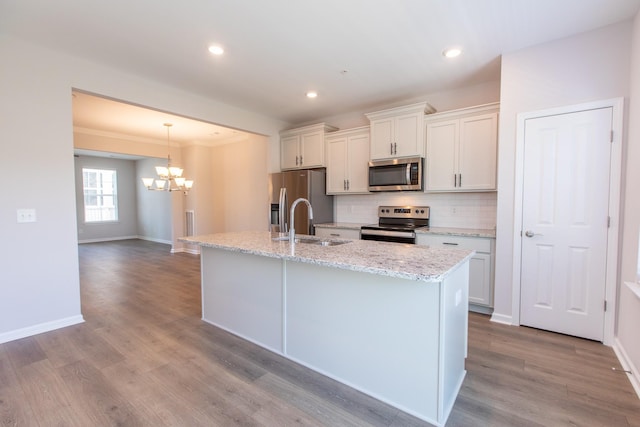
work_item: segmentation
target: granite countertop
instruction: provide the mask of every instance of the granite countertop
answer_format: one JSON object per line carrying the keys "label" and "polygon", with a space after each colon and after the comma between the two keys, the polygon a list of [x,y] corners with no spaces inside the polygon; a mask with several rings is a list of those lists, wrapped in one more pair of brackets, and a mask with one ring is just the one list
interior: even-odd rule
{"label": "granite countertop", "polygon": [[[446,235],[466,237],[472,237],[495,238],[496,234],[496,229],[479,229],[465,228],[443,227],[424,227],[416,229],[416,233]],[[320,228],[340,228],[358,230],[365,225],[369,225],[370,223],[365,224],[363,223],[354,223],[338,222],[336,223],[327,223],[315,224],[315,227]]]}
{"label": "granite countertop", "polygon": [[370,223],[355,223],[339,222],[335,222],[333,223],[327,223],[315,224],[313,225],[317,228],[340,228],[345,229],[360,230],[361,227],[367,225],[372,224]]}
{"label": "granite countertop", "polygon": [[441,227],[424,227],[422,228],[416,229],[416,233],[429,234],[445,235],[467,237],[472,237],[495,238],[496,234],[496,229],[475,229],[463,228]]}
{"label": "granite countertop", "polygon": [[[287,241],[273,240],[274,237],[284,237],[284,234],[256,231],[225,233],[179,238],[181,242],[242,253],[269,257],[375,274],[426,282],[440,282],[449,273],[472,256],[475,252],[468,250],[360,240],[349,240],[345,244],[334,246],[323,246],[305,243],[297,243],[292,245]],[[313,236],[299,236],[304,237],[317,238]]]}

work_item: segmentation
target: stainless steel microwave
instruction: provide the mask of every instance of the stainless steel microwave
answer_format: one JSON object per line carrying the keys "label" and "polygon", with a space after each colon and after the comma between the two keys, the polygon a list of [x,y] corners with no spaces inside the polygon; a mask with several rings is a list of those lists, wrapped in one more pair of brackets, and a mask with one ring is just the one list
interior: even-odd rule
{"label": "stainless steel microwave", "polygon": [[424,159],[421,157],[412,157],[410,158],[404,158],[385,160],[378,160],[369,162],[369,191],[375,192],[390,191],[419,191],[423,190],[423,171]]}

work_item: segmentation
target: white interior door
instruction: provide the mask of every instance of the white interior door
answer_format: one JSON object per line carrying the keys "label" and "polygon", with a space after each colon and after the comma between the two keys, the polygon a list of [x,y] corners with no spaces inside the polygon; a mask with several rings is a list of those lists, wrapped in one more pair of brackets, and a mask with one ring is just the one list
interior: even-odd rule
{"label": "white interior door", "polygon": [[589,110],[525,120],[521,266],[521,324],[581,337],[602,341],[604,330],[604,313],[607,249],[612,119],[612,107]]}

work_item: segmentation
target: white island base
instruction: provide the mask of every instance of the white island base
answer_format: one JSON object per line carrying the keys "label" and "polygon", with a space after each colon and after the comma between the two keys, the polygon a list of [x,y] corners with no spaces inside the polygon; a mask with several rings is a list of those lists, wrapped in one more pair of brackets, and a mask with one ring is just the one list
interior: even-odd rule
{"label": "white island base", "polygon": [[259,255],[202,245],[202,311],[204,320],[376,398],[435,425],[444,425],[452,408],[466,372],[464,367],[467,345],[468,260],[463,261],[435,281],[420,281],[325,266],[283,258]]}

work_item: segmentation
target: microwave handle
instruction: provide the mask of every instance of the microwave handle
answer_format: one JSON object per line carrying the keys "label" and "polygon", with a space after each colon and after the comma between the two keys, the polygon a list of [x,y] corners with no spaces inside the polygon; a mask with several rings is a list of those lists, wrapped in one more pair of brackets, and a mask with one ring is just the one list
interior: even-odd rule
{"label": "microwave handle", "polygon": [[407,163],[406,168],[406,183],[407,185],[411,185],[411,163]]}

